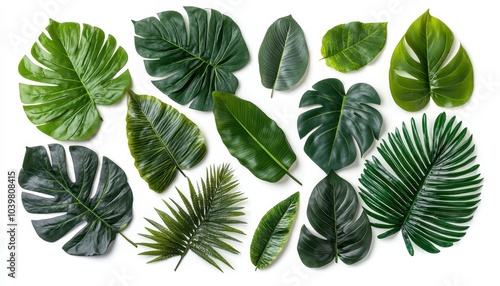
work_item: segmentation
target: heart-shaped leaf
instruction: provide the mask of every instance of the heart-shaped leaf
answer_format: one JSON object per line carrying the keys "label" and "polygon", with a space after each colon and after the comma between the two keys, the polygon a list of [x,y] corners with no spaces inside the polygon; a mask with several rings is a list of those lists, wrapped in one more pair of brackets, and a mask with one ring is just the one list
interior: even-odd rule
{"label": "heart-shaped leaf", "polygon": [[261,81],[264,87],[272,89],[271,98],[275,89],[280,91],[290,89],[298,83],[305,73],[307,69],[309,58],[309,53],[303,30],[290,14],[289,16],[278,18],[268,29],[260,47],[258,56]]}
{"label": "heart-shaped leaf", "polygon": [[81,25],[77,23],[59,23],[52,20],[46,28],[47,34],[43,33],[38,37],[39,42],[33,45],[31,54],[36,63],[25,55],[21,61],[18,68],[20,75],[29,80],[39,83],[40,85],[20,83],[19,87],[21,100],[25,104],[23,108],[28,118],[39,130],[57,140],[86,140],[93,136],[98,130],[102,120],[97,109],[97,105],[111,105],[121,99],[131,84],[131,78],[128,70],[118,75],[127,62],[127,53],[121,47],[117,47],[116,39],[110,35],[106,36],[101,29],[85,24]]}
{"label": "heart-shaped leaf", "polygon": [[454,36],[450,29],[440,20],[432,16],[427,11],[418,18],[409,28],[394,50],[391,60],[389,75],[390,88],[394,101],[402,108],[409,111],[417,111],[423,109],[428,103],[431,97],[438,106],[447,107],[455,107],[465,104],[471,97],[474,84],[472,63],[465,49],[461,44],[453,58],[451,54],[453,48]]}
{"label": "heart-shaped leaf", "polygon": [[321,53],[328,66],[332,67],[341,72],[347,72],[357,70],[365,66],[372,61],[381,51],[385,45],[387,34],[387,23],[372,23],[350,22],[350,23],[338,25],[328,31],[324,36],[322,42]]}
{"label": "heart-shaped leaf", "polygon": [[135,165],[143,179],[148,183],[151,190],[161,193],[169,186],[179,171],[185,176],[182,170],[189,169],[198,164],[206,156],[206,147],[203,135],[198,127],[192,121],[172,107],[152,96],[144,95],[138,95],[131,91],[128,106],[128,111],[126,119],[127,123],[126,127],[130,151],[135,160]]}
{"label": "heart-shaped leaf", "polygon": [[220,92],[214,92],[213,97],[215,106],[213,111],[217,128],[223,142],[232,156],[238,159],[240,163],[244,166],[260,179],[271,182],[275,182],[279,180],[286,174],[298,183],[301,184],[298,180],[289,173],[289,169],[296,159],[296,155],[291,148],[282,129],[260,109],[251,102],[239,98],[234,95]]}
{"label": "heart-shaped leaf", "polygon": [[135,44],[138,54],[145,58],[144,64],[147,71],[150,75],[156,78],[153,83],[157,88],[176,102],[183,105],[191,102],[190,108],[204,111],[213,110],[212,91],[220,91],[234,93],[238,85],[238,80],[232,73],[244,67],[249,60],[249,52],[237,24],[230,18],[215,10],[206,11],[195,7],[185,7],[188,17],[187,25],[182,15],[175,11],[167,11],[158,13],[158,18],[152,17],[133,22],[136,34]]}
{"label": "heart-shaped leaf", "polygon": [[311,225],[321,237],[314,234],[304,225],[301,230],[298,245],[298,251],[301,261],[308,267],[314,268],[324,266],[339,258],[346,264],[353,264],[363,259],[367,254],[371,246],[372,236],[372,232],[369,220],[365,212],[361,208],[361,214],[357,217],[359,205],[356,191],[349,183],[337,175],[335,172],[331,171],[325,178],[316,185],[311,194],[308,205],[307,212],[307,216]]}
{"label": "heart-shaped leaf", "polygon": [[311,159],[327,173],[331,170],[337,170],[347,166],[354,162],[356,158],[356,142],[362,155],[369,149],[375,139],[379,136],[382,123],[382,116],[378,111],[368,104],[380,104],[380,99],[377,93],[370,85],[362,83],[355,84],[345,93],[343,84],[337,79],[330,78],[320,81],[313,86],[314,90],[307,91],[303,96],[300,103],[300,107],[317,107],[301,114],[298,119],[298,130],[300,138],[304,138],[307,134],[311,133],[304,146],[304,150]]}
{"label": "heart-shaped leaf", "polygon": [[[49,145],[50,159],[44,146],[27,148],[22,168],[19,175],[19,183],[21,187],[32,192],[22,192],[22,200],[25,210],[31,213],[46,214],[58,214],[54,217],[31,221],[38,235],[43,239],[50,242],[57,241],[73,229],[82,223],[87,224],[62,247],[69,254],[81,256],[103,255],[118,233],[124,235],[120,233],[132,219],[132,212],[133,196],[125,174],[122,169],[106,157],[103,158],[100,177],[95,194],[91,197],[95,177],[98,166],[98,158],[96,153],[89,149],[81,146],[70,146],[69,149],[73,160],[75,180],[71,180],[68,175],[65,151],[61,145],[57,144]],[[124,236],[130,243],[135,244]]]}
{"label": "heart-shaped leaf", "polygon": [[251,261],[256,267],[256,269],[262,269],[271,265],[282,251],[286,244],[289,238],[291,229],[298,210],[299,198],[300,196],[298,191],[292,195],[279,203],[267,212],[260,221],[255,232],[251,243],[250,250]]}

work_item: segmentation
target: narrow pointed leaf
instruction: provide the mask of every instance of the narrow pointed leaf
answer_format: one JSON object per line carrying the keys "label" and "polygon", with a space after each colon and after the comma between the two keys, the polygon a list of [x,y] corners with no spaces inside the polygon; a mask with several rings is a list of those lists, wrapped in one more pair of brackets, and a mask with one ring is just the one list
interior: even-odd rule
{"label": "narrow pointed leaf", "polygon": [[231,93],[235,92],[238,85],[238,79],[232,73],[242,68],[249,62],[249,52],[237,24],[230,18],[213,9],[207,10],[194,7],[185,7],[188,18],[186,22],[181,14],[175,11],[167,11],[158,13],[157,17],[151,17],[133,22],[136,34],[135,41],[135,46],[139,55],[145,58],[144,64],[147,72],[153,77],[158,78],[152,81],[155,86],[177,103],[185,105],[191,102],[190,108],[204,111],[213,110],[212,92],[217,90]]}
{"label": "narrow pointed leaf", "polygon": [[297,248],[301,261],[308,267],[314,268],[326,266],[333,261],[337,262],[338,258],[347,264],[353,264],[358,262],[365,258],[371,248],[372,232],[369,220],[362,208],[358,217],[358,213],[359,205],[356,192],[350,184],[332,171],[327,176],[316,185],[311,194],[308,205],[307,212],[307,216],[311,225],[320,236],[312,233],[305,225],[302,227]]}
{"label": "narrow pointed leaf", "polygon": [[206,147],[203,135],[198,127],[190,120],[171,106],[164,103],[152,96],[140,95],[131,92],[128,104],[127,123],[126,127],[130,151],[135,160],[135,165],[141,176],[149,185],[150,189],[160,193],[166,190],[179,172],[184,174],[182,170],[190,169],[199,163],[206,156]]}
{"label": "narrow pointed leaf", "polygon": [[332,67],[341,72],[347,72],[357,70],[365,66],[372,61],[381,51],[385,45],[387,34],[387,23],[372,23],[350,22],[350,23],[338,25],[328,31],[323,37],[322,42],[321,53],[328,66]]}
{"label": "narrow pointed leaf", "polygon": [[250,255],[252,263],[258,269],[262,269],[271,265],[277,258],[285,246],[289,238],[292,226],[298,210],[299,198],[299,192],[297,192],[279,203],[267,212],[260,221],[254,234],[250,248]]}
{"label": "narrow pointed leaf", "polygon": [[210,264],[221,271],[223,270],[218,263],[221,262],[231,268],[230,264],[220,252],[220,250],[235,254],[240,253],[229,242],[239,242],[233,234],[245,234],[240,230],[232,226],[244,223],[245,222],[231,219],[244,216],[240,203],[245,200],[242,193],[235,190],[238,183],[233,177],[233,171],[228,164],[223,164],[217,167],[213,166],[207,169],[205,181],[202,179],[200,184],[196,184],[197,190],[188,178],[188,182],[190,199],[179,191],[183,205],[172,200],[173,204],[165,203],[172,216],[162,211],[158,211],[163,224],[157,223],[150,219],[146,219],[155,229],[145,228],[152,235],[142,234],[140,235],[153,241],[138,244],[153,249],[139,254],[155,256],[150,262],[155,262],[175,257],[180,257],[176,270],[190,250]]}
{"label": "narrow pointed leaf", "polygon": [[[402,129],[388,135],[387,141],[383,140],[379,150],[383,162],[374,157],[372,161],[367,161],[360,181],[363,186],[360,194],[367,207],[367,212],[374,220],[373,225],[384,229],[384,233],[380,234],[378,238],[385,238],[401,231],[408,253],[414,254],[413,243],[428,252],[433,253],[439,252],[438,247],[450,247],[465,235],[467,227],[465,223],[471,220],[478,204],[482,178],[477,172],[479,165],[472,164],[475,158],[472,136],[467,134],[467,129],[463,128],[461,122],[457,123],[456,118],[446,119],[446,114],[442,113],[437,118],[432,129],[427,127],[427,120],[424,113],[420,129],[412,118],[410,130],[403,124]],[[460,172],[449,172],[457,168]],[[426,146],[425,151],[421,146]]]}
{"label": "narrow pointed leaf", "polygon": [[302,29],[290,14],[275,21],[268,29],[259,50],[258,58],[261,81],[264,87],[274,90],[280,91],[289,89],[293,87],[298,83],[305,73],[308,67],[309,55],[308,49],[304,34]]}
{"label": "narrow pointed leaf", "polygon": [[300,107],[316,107],[301,114],[297,123],[299,135],[301,139],[310,134],[304,145],[304,151],[325,173],[343,168],[353,163],[357,157],[356,146],[358,146],[361,156],[370,148],[374,140],[379,138],[382,122],[382,115],[370,104],[380,104],[380,99],[376,91],[369,84],[359,83],[354,85],[345,93],[343,84],[337,79],[330,78],[320,81],[313,86],[313,90],[305,92],[300,102]]}
{"label": "narrow pointed leaf", "polygon": [[86,140],[95,135],[99,128],[102,120],[96,105],[111,105],[120,100],[128,89],[131,83],[131,78],[127,69],[120,74],[127,61],[127,54],[123,48],[117,46],[115,38],[110,35],[106,36],[101,29],[86,24],[72,23],[61,23],[51,20],[44,33],[39,36],[39,41],[33,45],[31,52],[32,59],[25,55],[19,64],[18,69],[21,76],[35,83],[19,83],[20,96],[26,116],[39,130],[57,140]]}
{"label": "narrow pointed leaf", "polygon": [[474,85],[473,66],[467,53],[461,44],[454,55],[452,55],[454,36],[448,26],[438,19],[430,15],[428,10],[423,15],[414,21],[396,47],[392,55],[389,74],[390,89],[394,100],[401,108],[410,111],[417,111],[423,109],[431,99],[440,107],[455,107],[465,104],[471,97]]}
{"label": "narrow pointed leaf", "polygon": [[274,182],[278,181],[286,174],[300,184],[300,182],[289,173],[289,169],[296,159],[296,155],[291,148],[282,129],[260,109],[251,102],[238,98],[234,95],[215,91],[213,95],[215,106],[213,111],[217,128],[223,142],[232,156],[238,159],[240,163],[250,171],[258,178],[270,182]]}
{"label": "narrow pointed leaf", "polygon": [[30,213],[45,214],[57,214],[56,216],[32,221],[33,226],[38,235],[43,239],[50,242],[57,241],[78,225],[85,223],[85,226],[62,247],[69,254],[83,256],[100,255],[106,253],[110,244],[132,219],[132,210],[133,196],[124,171],[106,157],[103,158],[100,176],[95,194],[91,196],[95,177],[98,166],[98,158],[95,152],[82,146],[70,146],[69,149],[73,160],[75,177],[74,183],[69,177],[66,167],[66,157],[64,148],[58,144],[50,144],[50,159],[44,146],[27,148],[22,168],[19,175],[19,183],[21,187],[31,192],[22,192],[23,207]]}

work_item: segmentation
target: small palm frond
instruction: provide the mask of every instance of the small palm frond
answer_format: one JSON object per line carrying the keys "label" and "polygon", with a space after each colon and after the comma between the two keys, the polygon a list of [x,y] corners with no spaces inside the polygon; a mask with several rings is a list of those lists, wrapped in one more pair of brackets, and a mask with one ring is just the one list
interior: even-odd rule
{"label": "small palm frond", "polygon": [[206,171],[206,179],[201,181],[201,187],[197,185],[197,191],[189,179],[188,180],[191,201],[177,188],[178,193],[182,201],[184,208],[178,203],[171,199],[171,203],[164,201],[171,214],[155,209],[164,224],[158,223],[150,219],[146,219],[154,228],[145,227],[149,234],[139,234],[153,241],[149,243],[140,243],[138,244],[153,249],[139,254],[157,256],[149,262],[155,262],[180,255],[180,259],[175,269],[176,270],[190,249],[195,253],[222,272],[217,260],[232,268],[228,261],[217,250],[223,250],[236,254],[240,252],[228,243],[230,241],[241,242],[231,234],[245,234],[231,225],[246,223],[236,218],[244,215],[242,208],[238,204],[244,200],[243,193],[234,190],[238,183],[233,177],[233,171],[228,163],[218,167],[212,166]]}
{"label": "small palm frond", "polygon": [[450,247],[464,236],[468,226],[464,224],[470,221],[479,201],[482,178],[478,172],[479,164],[472,164],[475,159],[472,137],[453,116],[448,122],[444,112],[437,117],[432,131],[428,129],[425,113],[422,119],[422,127],[420,131],[412,118],[410,130],[403,125],[401,134],[397,129],[395,133],[388,135],[388,142],[384,141],[378,149],[386,164],[384,164],[374,157],[372,161],[367,161],[360,181],[365,189],[361,188],[361,197],[368,207],[365,211],[377,222],[372,222],[372,226],[388,230],[377,237],[382,238],[390,236],[401,230],[406,247],[410,255],[414,254],[412,242],[429,253],[439,253],[438,247]]}

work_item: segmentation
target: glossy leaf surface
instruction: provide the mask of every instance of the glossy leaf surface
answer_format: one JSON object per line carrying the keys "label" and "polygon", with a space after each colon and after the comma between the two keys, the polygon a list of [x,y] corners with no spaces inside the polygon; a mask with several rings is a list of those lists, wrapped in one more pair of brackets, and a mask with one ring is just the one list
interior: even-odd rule
{"label": "glossy leaf surface", "polygon": [[449,247],[461,239],[465,234],[468,227],[466,223],[471,220],[478,203],[482,178],[476,171],[480,166],[472,164],[475,158],[472,138],[462,126],[461,122],[456,123],[455,116],[448,121],[444,112],[436,118],[432,131],[427,125],[427,119],[424,113],[420,129],[412,118],[410,129],[403,125],[402,129],[388,135],[387,141],[383,140],[379,150],[383,162],[374,157],[372,161],[367,161],[360,181],[363,186],[360,194],[367,207],[367,214],[373,218],[372,226],[386,230],[378,238],[385,238],[401,231],[408,253],[414,255],[413,243],[428,252],[435,253],[440,252],[437,247]]}
{"label": "glossy leaf surface", "polygon": [[365,66],[372,61],[381,51],[385,45],[387,34],[387,23],[372,23],[350,22],[350,23],[338,25],[328,31],[323,37],[322,42],[321,53],[328,66],[332,67],[341,72],[347,72],[357,70]]}
{"label": "glossy leaf surface", "polygon": [[338,170],[353,163],[357,157],[356,144],[362,156],[373,144],[374,139],[378,139],[383,121],[380,113],[369,104],[380,104],[380,99],[376,91],[368,84],[360,83],[353,85],[346,93],[343,84],[337,79],[330,78],[320,81],[313,86],[313,90],[305,92],[300,102],[300,107],[315,107],[299,115],[297,124],[299,135],[301,139],[310,134],[304,146],[305,153],[327,174],[332,170]]}
{"label": "glossy leaf surface", "polygon": [[465,104],[471,97],[474,84],[473,67],[467,52],[460,43],[457,53],[452,55],[454,37],[453,33],[442,21],[432,16],[427,11],[418,18],[409,28],[394,50],[391,60],[389,75],[390,87],[393,98],[400,107],[409,111],[417,111],[423,109],[432,98],[437,105],[443,107],[455,107]]}
{"label": "glossy leaf surface", "polygon": [[337,175],[335,172],[331,171],[327,176],[316,185],[311,194],[307,209],[307,216],[311,225],[320,236],[315,235],[304,225],[301,230],[297,249],[301,260],[308,267],[315,268],[325,266],[333,261],[337,262],[339,257],[345,264],[353,264],[363,259],[368,253],[371,247],[372,235],[372,230],[367,215],[362,209],[358,217],[359,208],[360,209],[356,191],[349,183]]}
{"label": "glossy leaf surface", "polygon": [[179,266],[189,251],[193,252],[216,268],[223,271],[217,262],[221,262],[232,268],[228,261],[222,256],[219,250],[223,250],[235,254],[240,253],[229,242],[239,242],[233,234],[245,234],[233,225],[244,224],[237,218],[245,215],[239,203],[246,199],[241,192],[235,190],[238,183],[233,177],[233,171],[227,163],[216,167],[211,167],[207,169],[205,181],[202,179],[200,184],[196,184],[196,189],[188,178],[189,196],[177,190],[184,206],[171,199],[171,203],[164,201],[170,213],[155,209],[161,220],[161,224],[150,219],[146,219],[153,227],[145,227],[149,234],[140,234],[152,242],[138,243],[152,249],[139,254],[147,255],[156,257],[149,262],[155,262],[179,256],[180,259],[175,269]]}
{"label": "glossy leaf surface", "polygon": [[268,29],[260,47],[258,56],[261,81],[264,87],[272,89],[272,93],[276,90],[280,91],[289,89],[295,86],[304,75],[308,67],[309,55],[307,44],[303,31],[299,24],[298,24],[291,15],[277,19]]}
{"label": "glossy leaf surface", "polygon": [[203,134],[199,128],[190,120],[171,106],[164,103],[152,96],[140,95],[130,92],[130,98],[128,103],[127,122],[126,126],[129,146],[130,151],[135,160],[135,165],[142,177],[153,191],[161,193],[169,186],[179,171],[184,175],[183,170],[189,169],[197,165],[205,156],[207,151]]}
{"label": "glossy leaf surface", "polygon": [[223,142],[232,156],[238,159],[241,164],[254,174],[257,178],[271,182],[277,182],[286,174],[300,184],[300,182],[289,173],[289,169],[296,160],[296,156],[290,146],[282,129],[260,109],[251,102],[238,98],[234,95],[215,91],[213,95],[215,106],[213,111],[217,128]]}
{"label": "glossy leaf surface", "polygon": [[75,178],[73,182],[68,175],[66,157],[64,148],[58,144],[49,144],[50,158],[43,146],[27,148],[22,168],[19,175],[19,183],[22,188],[29,191],[21,193],[23,205],[27,212],[39,214],[55,214],[53,217],[31,221],[37,234],[46,241],[51,242],[57,241],[80,224],[85,223],[84,227],[75,234],[63,247],[68,254],[82,256],[100,255],[106,253],[110,244],[132,219],[132,212],[133,196],[125,172],[105,156],[102,161],[101,172],[95,193],[92,197],[93,186],[99,163],[96,153],[91,150],[81,146],[69,146],[73,162]]}
{"label": "glossy leaf surface", "polygon": [[292,195],[279,203],[271,209],[263,216],[258,225],[253,237],[250,248],[250,255],[252,263],[256,266],[256,269],[262,269],[271,265],[277,258],[285,246],[289,238],[292,226],[298,210],[299,199],[300,195],[298,191]]}
{"label": "glossy leaf surface", "polygon": [[20,83],[19,88],[24,110],[28,118],[39,130],[57,140],[86,140],[92,137],[99,129],[102,120],[96,105],[111,105],[120,100],[128,89],[131,83],[131,78],[127,69],[120,74],[128,59],[127,54],[123,48],[117,46],[115,38],[110,35],[106,36],[101,29],[86,24],[72,23],[61,23],[51,20],[44,33],[40,34],[36,43],[32,46],[31,53],[33,60],[26,56],[20,62],[18,68],[20,75],[34,83]]}
{"label": "glossy leaf surface", "polygon": [[177,103],[185,105],[191,102],[190,108],[204,111],[213,110],[212,91],[220,91],[234,93],[238,85],[238,80],[232,73],[242,68],[249,62],[249,52],[237,24],[230,18],[215,10],[206,10],[194,7],[185,7],[188,16],[187,23],[181,14],[175,11],[167,11],[158,13],[158,17],[151,17],[138,21],[134,21],[136,49],[139,55],[145,58],[144,62],[146,70],[151,76],[159,79],[152,80],[155,86]]}

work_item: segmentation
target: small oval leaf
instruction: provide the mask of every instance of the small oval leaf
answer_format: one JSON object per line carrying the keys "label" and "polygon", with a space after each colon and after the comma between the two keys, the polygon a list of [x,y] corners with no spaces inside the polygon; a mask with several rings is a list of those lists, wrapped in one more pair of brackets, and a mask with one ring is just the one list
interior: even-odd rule
{"label": "small oval leaf", "polygon": [[254,234],[250,248],[250,254],[252,263],[258,269],[262,269],[267,267],[275,261],[285,246],[289,238],[291,229],[298,210],[299,198],[300,196],[298,191],[275,206],[266,213],[260,221]]}
{"label": "small oval leaf", "polygon": [[372,23],[350,22],[350,23],[338,25],[328,31],[323,37],[322,42],[321,53],[328,66],[332,67],[341,72],[347,72],[357,70],[365,66],[372,61],[381,51],[385,44],[387,36],[387,22],[376,23]]}

